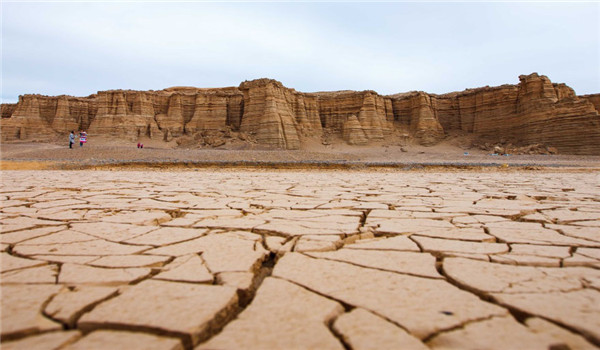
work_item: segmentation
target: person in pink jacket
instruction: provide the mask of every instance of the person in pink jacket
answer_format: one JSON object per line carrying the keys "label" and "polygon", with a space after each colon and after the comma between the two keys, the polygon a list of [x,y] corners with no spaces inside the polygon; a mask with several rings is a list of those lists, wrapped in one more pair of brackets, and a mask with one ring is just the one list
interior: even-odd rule
{"label": "person in pink jacket", "polygon": [[87,141],[87,133],[85,131],[81,131],[79,135],[80,147],[82,147],[84,143],[88,142]]}

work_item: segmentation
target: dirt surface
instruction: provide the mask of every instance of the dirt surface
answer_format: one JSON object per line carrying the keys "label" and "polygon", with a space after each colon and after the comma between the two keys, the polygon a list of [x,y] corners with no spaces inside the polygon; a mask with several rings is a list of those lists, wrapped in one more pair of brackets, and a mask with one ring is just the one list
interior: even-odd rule
{"label": "dirt surface", "polygon": [[442,172],[276,171],[255,169],[250,171],[229,168],[192,171],[3,171],[0,189],[1,241],[2,349],[353,349],[593,349],[600,345],[600,186],[598,171],[576,172],[555,169],[551,172],[514,171],[509,173],[472,171]]}
{"label": "dirt surface", "polygon": [[279,150],[265,149],[253,144],[241,144],[227,145],[220,148],[178,148],[175,142],[168,143],[160,141],[145,140],[143,149],[137,148],[136,144],[119,140],[97,139],[92,138],[81,148],[77,143],[72,150],[63,144],[51,143],[6,143],[1,145],[2,169],[45,169],[92,168],[104,166],[159,165],[170,167],[237,166],[266,167],[287,166],[299,168],[308,167],[324,168],[329,167],[381,167],[412,168],[416,166],[505,166],[584,167],[591,168],[600,167],[600,156],[548,155],[512,155],[506,156],[496,155],[464,146],[468,142],[458,139],[445,141],[435,146],[427,147],[416,145],[392,145],[380,144],[368,146],[350,146],[340,143],[325,146],[314,140],[306,140],[302,150]]}

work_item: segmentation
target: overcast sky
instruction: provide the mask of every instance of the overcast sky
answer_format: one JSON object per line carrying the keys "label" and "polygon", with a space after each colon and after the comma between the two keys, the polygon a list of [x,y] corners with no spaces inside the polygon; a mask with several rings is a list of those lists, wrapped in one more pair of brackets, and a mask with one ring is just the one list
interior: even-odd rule
{"label": "overcast sky", "polygon": [[115,89],[158,90],[172,86],[219,87],[239,85],[242,81],[265,77],[279,80],[286,86],[303,92],[341,90],[374,90],[382,94],[421,90],[433,93],[443,93],[488,85],[518,84],[518,75],[536,72],[546,75],[554,82],[563,82],[575,89],[577,94],[600,93],[600,3],[425,3],[395,2],[375,3],[315,2],[287,3],[125,2],[13,2],[2,0],[1,4],[2,28],[2,102],[15,102],[22,93],[86,96],[101,90]]}

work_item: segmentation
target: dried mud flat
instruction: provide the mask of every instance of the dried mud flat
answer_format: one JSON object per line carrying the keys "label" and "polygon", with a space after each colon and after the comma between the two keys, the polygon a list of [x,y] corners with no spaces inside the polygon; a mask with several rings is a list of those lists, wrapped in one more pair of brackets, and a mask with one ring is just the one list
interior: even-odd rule
{"label": "dried mud flat", "polygon": [[3,171],[1,193],[1,236],[2,349],[373,349],[591,349],[600,346],[600,177],[598,171],[429,172],[212,170],[195,171]]}

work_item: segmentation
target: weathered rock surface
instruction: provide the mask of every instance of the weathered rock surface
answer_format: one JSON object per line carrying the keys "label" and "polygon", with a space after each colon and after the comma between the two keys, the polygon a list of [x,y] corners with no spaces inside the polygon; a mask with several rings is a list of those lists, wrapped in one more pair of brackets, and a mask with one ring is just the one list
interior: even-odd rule
{"label": "weathered rock surface", "polygon": [[354,145],[364,145],[368,143],[368,140],[361,125],[356,116],[352,115],[348,119],[343,125],[342,130],[342,136],[345,141],[349,144]]}
{"label": "weathered rock surface", "polygon": [[596,110],[600,112],[600,93],[598,93],[596,94],[582,95],[577,97],[586,99],[590,101],[594,106]]}
{"label": "weathered rock surface", "polygon": [[422,144],[427,145],[434,144],[444,138],[444,130],[439,120],[436,116],[437,112],[434,108],[435,98],[423,92],[417,92],[400,95],[392,101],[394,116],[398,115],[401,123],[409,126],[410,130],[414,135]]}
{"label": "weathered rock surface", "polygon": [[233,130],[244,140],[255,140],[260,144],[289,149],[301,148],[305,137],[322,137],[335,134],[349,144],[360,145],[374,141],[391,140],[405,140],[409,134],[422,145],[432,145],[443,139],[447,133],[454,130],[473,134],[489,141],[508,140],[515,145],[544,145],[545,149],[563,153],[584,154],[600,154],[600,94],[578,96],[566,85],[552,83],[546,76],[534,74],[519,76],[520,84],[479,88],[439,95],[417,92],[382,96],[373,91],[349,91],[302,93],[286,87],[276,80],[264,79],[243,82],[237,87],[205,89],[186,87],[176,87],[158,91],[109,90],[85,97],[26,95],[20,96],[18,104],[2,104],[2,140],[36,139],[41,140],[66,136],[70,130],[86,129],[90,135],[103,135],[135,140],[145,136],[168,141],[182,137],[181,144],[222,145],[227,141],[222,138]]}

